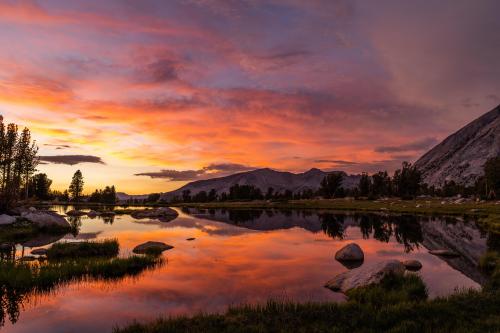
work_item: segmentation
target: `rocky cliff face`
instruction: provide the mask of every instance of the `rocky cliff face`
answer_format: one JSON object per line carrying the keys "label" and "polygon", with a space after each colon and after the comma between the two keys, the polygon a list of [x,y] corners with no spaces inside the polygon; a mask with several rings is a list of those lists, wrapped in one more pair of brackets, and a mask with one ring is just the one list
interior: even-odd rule
{"label": "rocky cliff face", "polygon": [[[196,194],[202,191],[208,192],[214,188],[218,193],[229,192],[230,187],[236,184],[243,185],[252,185],[260,189],[264,194],[270,186],[277,192],[282,192],[286,190],[290,190],[296,192],[308,189],[316,190],[327,173],[317,169],[312,169],[306,172],[297,174],[286,172],[282,172],[266,168],[252,171],[239,173],[225,177],[216,178],[191,182],[177,190],[163,194],[162,198],[168,200],[176,196],[181,196],[184,190],[190,190],[192,195]],[[353,189],[359,182],[359,176],[351,176],[344,173],[344,179],[343,184],[344,188]]]}
{"label": "rocky cliff face", "polygon": [[500,106],[499,106],[469,124],[447,138],[441,143],[428,152],[415,163],[416,167],[422,172],[424,180],[427,184],[441,187],[445,181],[454,181],[461,184],[472,185],[483,173],[483,166],[489,158],[500,156]]}

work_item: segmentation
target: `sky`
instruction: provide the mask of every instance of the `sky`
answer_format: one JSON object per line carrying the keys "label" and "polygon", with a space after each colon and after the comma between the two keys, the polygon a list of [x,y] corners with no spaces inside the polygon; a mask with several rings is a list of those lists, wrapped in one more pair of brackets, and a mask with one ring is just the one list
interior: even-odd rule
{"label": "sky", "polygon": [[380,1],[342,0],[191,0],[153,1],[113,0],[0,0],[0,113],[6,121],[29,127],[40,148],[41,164],[38,169],[48,175],[56,189],[66,189],[76,169],[82,170],[86,183],[86,192],[114,184],[119,191],[135,194],[170,191],[190,181],[265,167],[294,172],[302,172],[314,167],[326,170],[342,170],[352,173],[394,170],[405,160],[413,162],[430,148],[469,122],[500,104],[500,2],[493,0]]}

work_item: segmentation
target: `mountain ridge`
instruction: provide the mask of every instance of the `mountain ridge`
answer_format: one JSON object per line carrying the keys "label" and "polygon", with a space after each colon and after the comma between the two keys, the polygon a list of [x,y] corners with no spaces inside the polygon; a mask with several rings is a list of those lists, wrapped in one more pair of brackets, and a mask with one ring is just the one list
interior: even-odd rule
{"label": "mountain ridge", "polygon": [[337,171],[327,172],[314,168],[302,173],[294,173],[283,171],[278,171],[268,168],[263,168],[250,171],[242,172],[223,177],[214,178],[194,181],[187,184],[176,190],[161,194],[163,200],[170,200],[176,196],[181,196],[183,191],[187,190],[191,191],[191,196],[203,191],[209,191],[214,188],[218,193],[229,192],[229,188],[235,184],[242,185],[252,185],[259,188],[264,194],[270,186],[276,192],[281,192],[289,190],[295,193],[306,189],[317,190],[320,186],[321,180],[328,174],[334,172],[341,172],[344,176],[343,187],[351,189],[358,185],[360,175],[349,175],[342,171]]}
{"label": "mountain ridge", "polygon": [[500,105],[479,117],[449,136],[440,143],[434,147],[415,162],[415,166],[422,172],[424,182],[431,186],[442,187],[446,181],[452,181],[466,185],[473,185],[478,178],[483,175],[483,167],[485,162],[490,158],[500,156]]}

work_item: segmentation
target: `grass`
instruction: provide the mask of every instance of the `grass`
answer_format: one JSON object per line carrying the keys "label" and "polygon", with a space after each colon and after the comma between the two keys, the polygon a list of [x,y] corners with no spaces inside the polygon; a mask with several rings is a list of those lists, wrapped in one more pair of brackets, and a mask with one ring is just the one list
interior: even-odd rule
{"label": "grass", "polygon": [[258,209],[274,208],[281,209],[326,209],[348,211],[379,212],[382,211],[396,213],[429,214],[454,215],[462,215],[466,214],[480,216],[487,216],[491,214],[496,214],[500,215],[500,205],[495,202],[467,202],[456,204],[447,202],[442,205],[443,199],[433,199],[425,200],[421,199],[408,201],[396,199],[382,200],[373,200],[323,199],[313,199],[309,200],[291,200],[282,202],[262,201],[230,202],[190,203],[181,203],[176,205],[180,207],[209,208]]}
{"label": "grass", "polygon": [[373,285],[350,292],[348,301],[344,303],[306,303],[302,304],[271,301],[264,305],[245,305],[231,308],[223,314],[200,314],[190,317],[184,316],[160,319],[148,324],[135,323],[125,328],[116,328],[113,333],[208,332],[367,332],[399,332],[404,333],[419,332],[499,332],[500,325],[500,294],[497,290],[489,292],[466,291],[444,298],[439,298],[428,301],[423,283],[417,275],[411,275],[407,277],[397,278],[391,277],[384,279],[380,285]]}
{"label": "grass", "polygon": [[55,262],[18,263],[10,262],[0,262],[0,326],[4,325],[6,313],[12,323],[17,322],[20,312],[30,295],[48,294],[58,287],[74,282],[95,280],[100,281],[116,281],[123,278],[136,276],[145,270],[154,268],[162,264],[162,259],[150,256],[132,256],[128,258],[120,258],[91,260],[87,259],[59,261]]}
{"label": "grass", "polygon": [[110,240],[98,241],[70,242],[66,243],[55,243],[47,250],[47,257],[50,259],[81,258],[92,257],[113,257],[118,255],[119,251],[119,243],[115,238]]}

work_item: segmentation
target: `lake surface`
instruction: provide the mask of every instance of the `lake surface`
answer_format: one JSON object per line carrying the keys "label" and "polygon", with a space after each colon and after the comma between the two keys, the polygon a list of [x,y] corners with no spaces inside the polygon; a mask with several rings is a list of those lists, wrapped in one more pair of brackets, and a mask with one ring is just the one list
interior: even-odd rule
{"label": "lake surface", "polygon": [[[463,288],[479,288],[484,279],[477,269],[478,258],[487,250],[487,236],[472,222],[461,219],[343,213],[324,211],[230,210],[206,210],[188,209],[180,212],[179,218],[169,222],[160,222],[156,220],[136,220],[128,215],[104,219],[83,217],[72,221],[80,226],[78,235],[66,235],[62,239],[40,238],[24,244],[24,253],[29,255],[30,249],[25,246],[49,247],[52,242],[115,238],[119,240],[122,256],[129,256],[133,247],[146,241],[162,241],[176,248],[164,253],[165,264],[155,270],[142,273],[139,277],[126,279],[111,283],[97,282],[74,283],[57,289],[49,295],[34,295],[24,300],[16,324],[12,323],[6,314],[2,332],[110,332],[115,325],[122,326],[134,320],[145,321],[162,316],[223,311],[229,306],[244,303],[264,302],[270,298],[300,301],[343,301],[345,296],[322,287],[327,280],[348,269],[334,259],[335,252],[350,242],[358,243],[365,253],[365,263],[389,259],[417,259],[424,265],[419,273],[427,285],[431,297],[446,295]],[[459,258],[447,259],[428,254],[428,249],[449,248],[461,254]],[[73,207],[54,207],[62,214]],[[17,256],[23,255],[23,247],[20,243],[17,247]]]}

